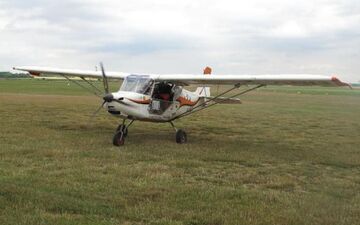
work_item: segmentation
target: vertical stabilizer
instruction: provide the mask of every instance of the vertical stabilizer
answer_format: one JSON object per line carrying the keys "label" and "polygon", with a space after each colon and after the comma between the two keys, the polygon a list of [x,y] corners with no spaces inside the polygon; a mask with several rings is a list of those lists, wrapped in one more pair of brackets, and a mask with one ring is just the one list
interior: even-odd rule
{"label": "vertical stabilizer", "polygon": [[[209,97],[210,95],[210,87],[198,87],[195,92],[198,95],[202,97]],[[209,67],[206,67],[203,72],[204,75],[211,75],[212,71],[213,70]]]}

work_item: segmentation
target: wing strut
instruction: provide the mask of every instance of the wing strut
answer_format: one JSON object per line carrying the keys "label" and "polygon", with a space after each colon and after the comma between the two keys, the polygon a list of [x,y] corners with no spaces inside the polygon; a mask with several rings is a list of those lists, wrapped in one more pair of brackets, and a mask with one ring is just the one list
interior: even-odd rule
{"label": "wing strut", "polygon": [[[64,77],[69,81],[74,83],[85,90],[97,96],[98,97],[102,98],[101,94],[97,92],[98,90],[98,88],[94,89],[93,90],[83,85],[76,81],[69,78],[65,75],[60,75]],[[84,80],[88,83],[90,82],[86,81],[83,77],[82,79]],[[91,84],[89,84],[92,86],[95,86]]]}
{"label": "wing strut", "polygon": [[95,86],[93,82],[91,82],[88,80],[87,80],[83,77],[80,78],[87,83],[95,89],[97,90],[97,92],[101,94],[103,91],[99,89],[99,88]]}
{"label": "wing strut", "polygon": [[[229,97],[224,99],[220,99],[219,101],[211,103],[212,104],[206,105],[206,104],[211,101],[218,99],[225,94],[235,89],[240,87],[239,83],[238,85],[237,83],[233,88],[229,89],[229,90],[222,93],[209,100],[208,100],[201,104],[195,107],[190,111],[185,112],[174,118],[173,120],[181,118],[202,110],[221,103],[226,101],[229,99],[234,98],[247,93],[254,90],[262,87],[267,85],[261,84],[256,86],[248,89]],[[198,110],[195,110],[196,109]]]}

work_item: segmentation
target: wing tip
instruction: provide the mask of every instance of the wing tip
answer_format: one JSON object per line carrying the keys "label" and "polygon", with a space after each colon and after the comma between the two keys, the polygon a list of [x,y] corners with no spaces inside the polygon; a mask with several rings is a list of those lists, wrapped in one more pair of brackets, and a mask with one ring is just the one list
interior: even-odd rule
{"label": "wing tip", "polygon": [[41,74],[41,73],[34,70],[31,70],[29,67],[29,69],[21,67],[14,66],[13,69],[14,70],[19,70],[28,72],[31,76],[40,76]]}
{"label": "wing tip", "polygon": [[334,75],[331,77],[331,81],[335,83],[336,85],[341,86],[348,86],[351,90],[352,88],[352,87],[349,83],[343,82],[335,75]]}

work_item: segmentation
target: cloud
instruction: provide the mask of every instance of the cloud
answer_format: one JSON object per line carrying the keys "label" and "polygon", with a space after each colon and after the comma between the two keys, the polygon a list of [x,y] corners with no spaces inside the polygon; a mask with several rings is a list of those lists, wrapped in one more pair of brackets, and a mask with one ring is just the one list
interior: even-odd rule
{"label": "cloud", "polygon": [[266,1],[262,0],[247,1],[225,0],[220,1],[210,0],[185,0],[181,1],[169,0],[136,0],[132,1],[98,0],[70,0],[56,1],[34,0],[0,0],[0,71],[18,64],[84,68],[91,68],[102,59],[112,70],[139,71],[157,73],[189,73],[200,72],[202,67],[209,64],[213,66],[216,73],[286,73],[290,72],[301,73],[305,72],[326,74],[333,73],[343,74],[346,79],[359,80],[360,69],[358,65],[360,48],[360,7],[356,0],[319,0],[300,2],[281,0]]}

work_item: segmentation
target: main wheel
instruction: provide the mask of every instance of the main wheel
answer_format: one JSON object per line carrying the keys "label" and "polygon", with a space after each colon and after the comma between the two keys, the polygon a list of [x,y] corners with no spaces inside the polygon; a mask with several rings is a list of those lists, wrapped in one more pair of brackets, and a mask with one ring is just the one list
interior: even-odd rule
{"label": "main wheel", "polygon": [[187,142],[187,136],[185,132],[186,131],[184,131],[180,129],[178,131],[177,129],[176,136],[176,141],[178,144],[182,144]]}
{"label": "main wheel", "polygon": [[113,145],[117,146],[121,146],[124,145],[125,141],[125,134],[121,131],[117,131],[119,132],[116,132],[113,138]]}
{"label": "main wheel", "polygon": [[122,124],[121,124],[117,127],[116,132],[122,131],[123,132],[125,137],[127,137],[128,133],[128,130],[126,126]]}

